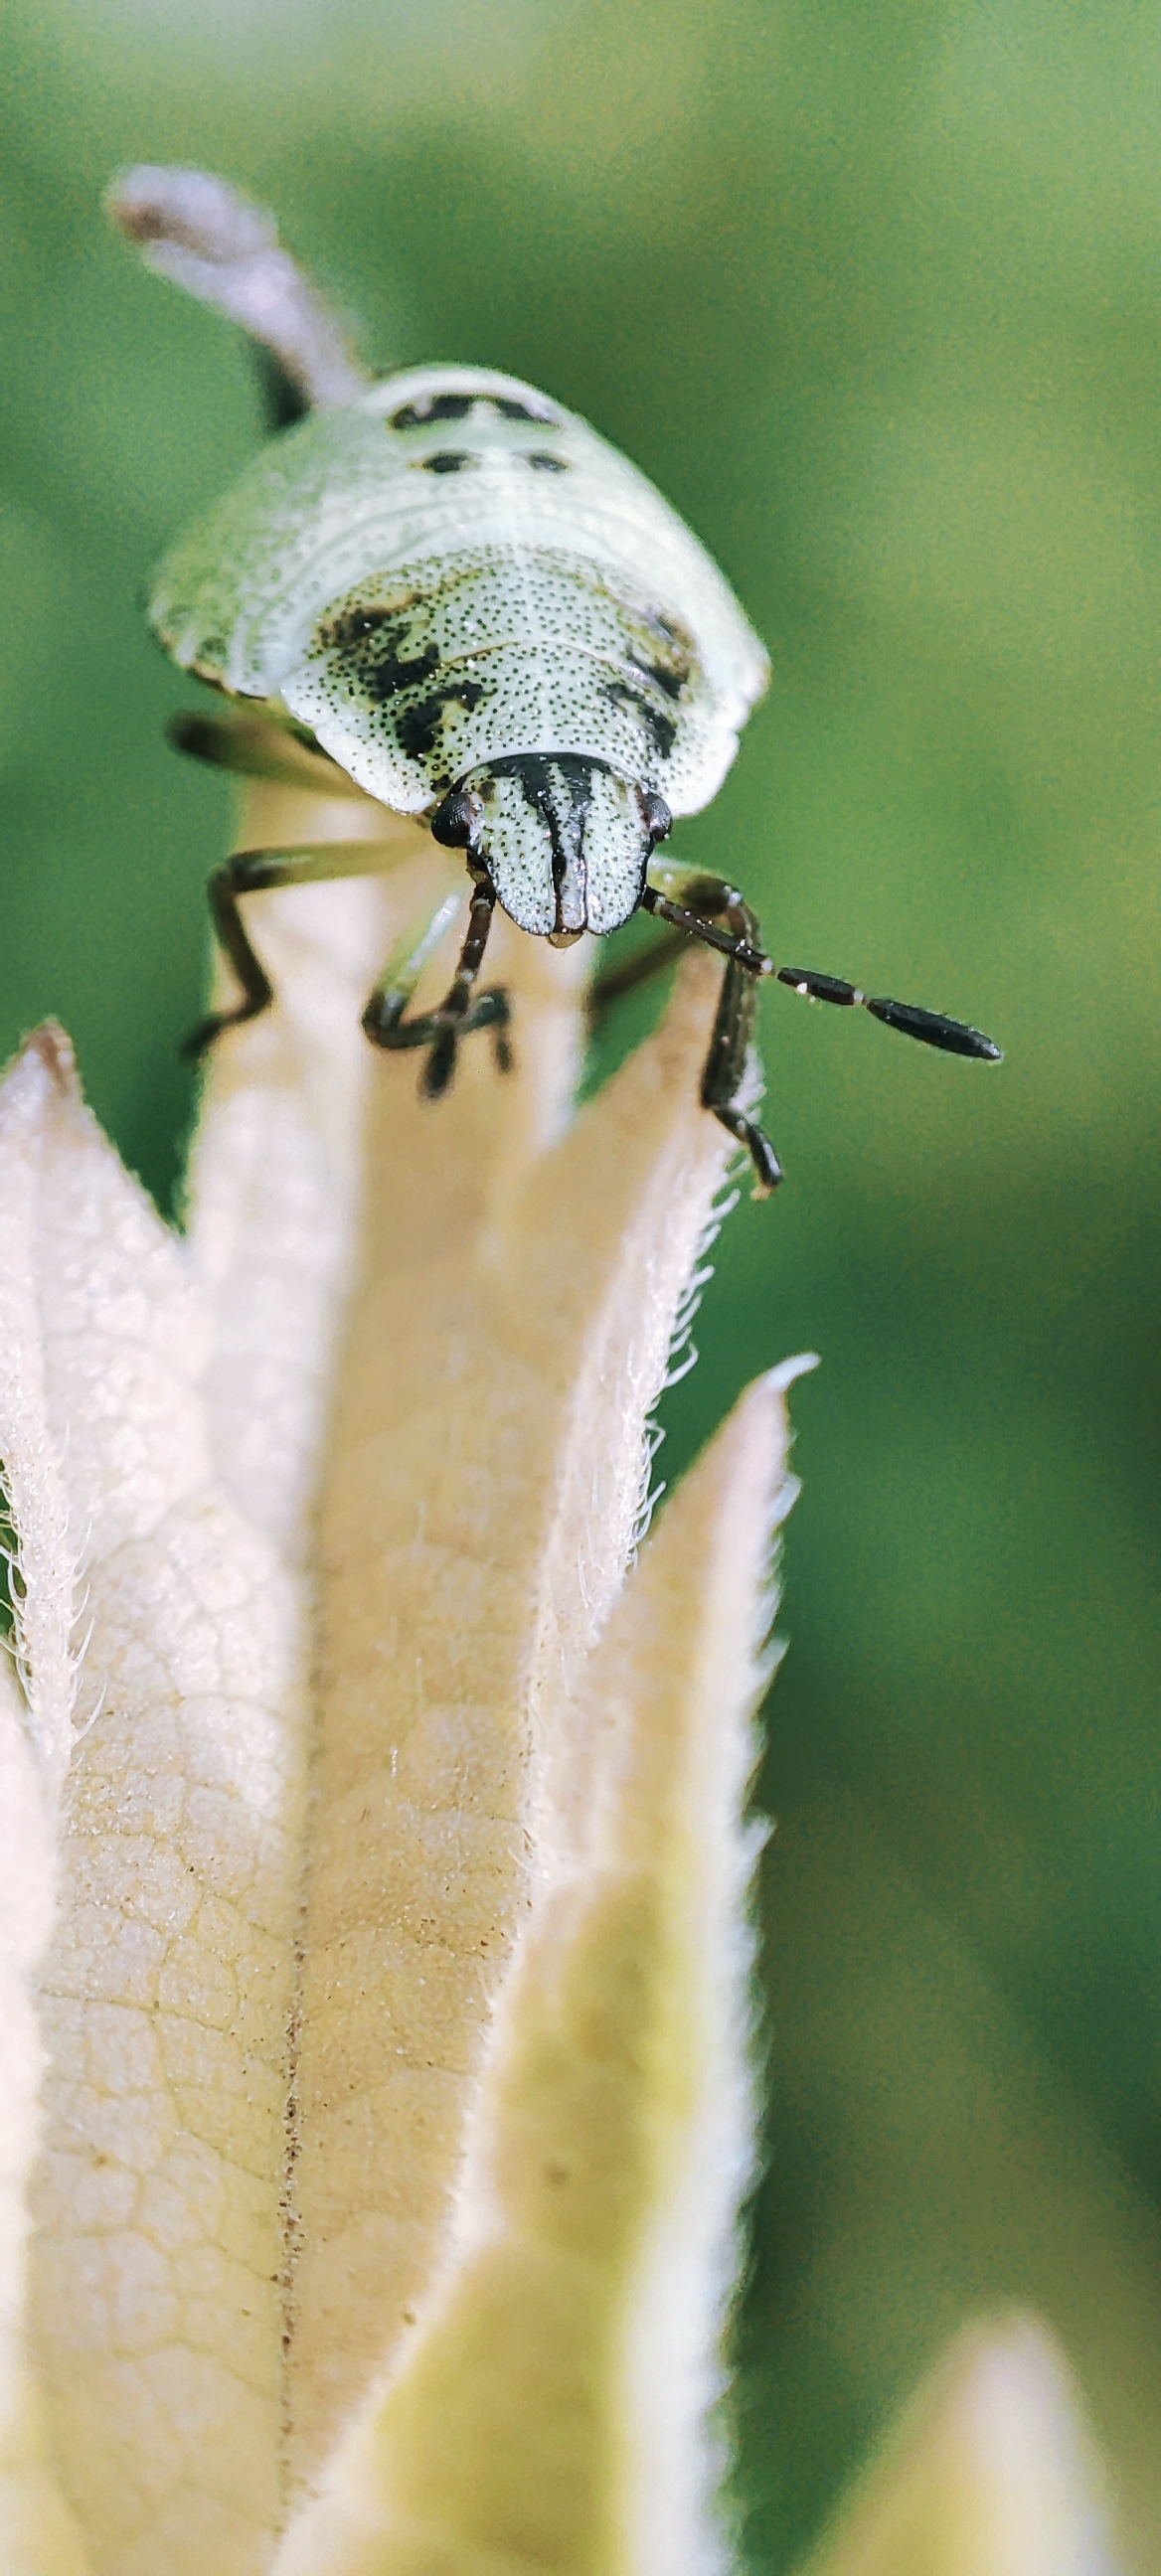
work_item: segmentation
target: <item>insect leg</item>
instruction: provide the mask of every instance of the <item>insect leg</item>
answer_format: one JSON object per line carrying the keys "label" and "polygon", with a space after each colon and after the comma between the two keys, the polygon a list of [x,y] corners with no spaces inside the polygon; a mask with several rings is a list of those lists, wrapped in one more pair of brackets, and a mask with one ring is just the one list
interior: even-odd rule
{"label": "insect leg", "polygon": [[[651,913],[723,954],[728,961],[699,1093],[703,1104],[749,1153],[755,1174],[754,1197],[768,1197],[784,1176],[770,1140],[739,1104],[748,1078],[753,1041],[759,980],[774,970],[761,948],[758,920],[739,892],[723,880],[668,862],[652,861],[644,893],[641,902]],[[684,903],[673,900],[675,893],[685,897]]]}
{"label": "insect leg", "polygon": [[256,849],[233,854],[209,879],[208,895],[216,935],[242,986],[243,1000],[231,1009],[209,1014],[195,1026],[180,1048],[186,1060],[199,1058],[224,1030],[257,1017],[274,999],[273,988],[249,937],[239,909],[240,897],[261,890],[381,873],[390,860],[382,845],[363,840],[296,848]]}
{"label": "insect leg", "polygon": [[675,963],[687,949],[687,934],[675,929],[659,940],[652,940],[633,955],[601,977],[590,988],[586,1004],[590,1021],[598,1023],[609,1006],[627,993],[635,990]]}
{"label": "insect leg", "polygon": [[351,357],[342,327],[279,241],[274,219],[213,173],[183,167],[140,165],[120,175],[106,201],[114,221],[140,248],[146,264],[243,327],[257,346],[271,428],[286,427],[308,410],[355,402],[371,380]]}
{"label": "insect leg", "polygon": [[416,946],[405,941],[393,955],[363,1014],[363,1028],[374,1043],[390,1051],[423,1047],[430,1049],[420,1082],[422,1096],[434,1099],[447,1089],[453,1078],[459,1039],[477,1029],[491,1026],[498,1070],[505,1072],[512,1066],[507,1031],[510,1014],[507,992],[497,987],[474,994],[497,901],[492,881],[481,872],[475,876],[468,927],[451,985],[438,1007],[409,1019],[406,1014],[424,964],[449,924],[450,906],[442,907]]}
{"label": "insect leg", "polygon": [[264,714],[247,712],[226,714],[186,708],[172,717],[166,729],[169,742],[184,754],[231,773],[323,795],[364,801],[363,792],[345,770],[291,727]]}

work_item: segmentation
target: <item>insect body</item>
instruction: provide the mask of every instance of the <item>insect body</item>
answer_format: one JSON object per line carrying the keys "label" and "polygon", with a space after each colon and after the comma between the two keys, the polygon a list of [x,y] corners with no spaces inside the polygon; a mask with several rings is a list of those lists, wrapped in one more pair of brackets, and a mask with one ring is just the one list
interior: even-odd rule
{"label": "insect body", "polygon": [[216,512],[163,566],[150,609],[160,634],[179,662],[236,694],[281,702],[365,791],[396,811],[429,815],[438,838],[464,845],[488,872],[502,906],[522,928],[558,940],[617,928],[639,905],[647,858],[669,814],[696,811],[715,793],[736,751],[738,732],[769,674],[765,654],[717,568],[643,477],[581,421],[513,378],[474,369],[439,366],[376,384],[354,405],[313,415],[267,450]]}
{"label": "insect body", "polygon": [[[277,774],[285,726],[391,811],[426,817],[438,842],[463,849],[473,885],[469,927],[452,987],[437,1011],[408,1016],[419,964],[388,976],[372,996],[363,1023],[377,1044],[427,1049],[423,1088],[434,1095],[450,1081],[460,1037],[488,1025],[505,1063],[507,996],[477,983],[496,903],[524,930],[559,944],[617,928],[642,906],[724,952],[728,963],[701,1099],[750,1151],[761,1195],[781,1178],[774,1152],[745,1110],[758,980],[776,971],[760,948],[757,922],[734,887],[655,858],[674,816],[696,812],[716,794],[769,672],[765,653],[722,574],[653,487],[583,421],[525,383],[484,369],[438,365],[368,385],[328,342],[318,357],[319,315],[265,220],[203,174],[144,171],[124,182],[113,209],[155,258],[274,343],[282,390],[294,379],[316,406],[262,452],[232,492],[162,565],[150,609],[158,634],[180,664],[258,710],[234,725],[197,717],[180,723],[183,745],[233,765]],[[197,1047],[272,998],[237,908],[246,891],[368,863],[365,842],[350,853],[241,852],[218,873],[212,893],[219,932],[242,981],[244,1000],[194,1033]],[[994,1056],[990,1042],[934,1015],[873,1001],[870,1008],[933,1043]],[[783,969],[783,979],[828,1000],[864,1000],[851,985]],[[273,261],[291,319],[271,329]],[[254,288],[255,238],[267,268]]]}

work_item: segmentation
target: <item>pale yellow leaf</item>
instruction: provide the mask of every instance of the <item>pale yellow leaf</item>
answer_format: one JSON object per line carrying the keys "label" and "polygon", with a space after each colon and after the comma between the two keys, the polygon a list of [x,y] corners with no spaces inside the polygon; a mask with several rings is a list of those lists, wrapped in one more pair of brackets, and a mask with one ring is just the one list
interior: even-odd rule
{"label": "pale yellow leaf", "polygon": [[368,1201],[362,1267],[321,1507],[319,1694],[296,2087],[295,2264],[289,2399],[295,2473],[311,2478],[393,2336],[404,2333],[441,2255],[470,2093],[493,1999],[565,1805],[559,1692],[602,1628],[633,1543],[646,1472],[645,1421],[663,1378],[674,1320],[724,1175],[730,1145],[697,1105],[696,1082],[717,991],[718,969],[697,960],[664,1028],[557,1145],[537,1160],[572,1075],[576,1041],[562,1017],[557,958],[513,940],[510,977],[518,979],[520,1084],[509,1116],[479,1049],[438,1120],[388,1075],[377,1092],[367,1155],[388,1180]]}
{"label": "pale yellow leaf", "polygon": [[[285,2088],[303,1780],[302,1609],[295,1584],[214,1484],[197,1381],[207,1350],[207,1313],[180,1251],[81,1105],[65,1041],[44,1034],[28,1046],[0,1096],[0,1148],[25,1197],[22,1227],[4,1229],[10,1302],[17,1270],[23,1299],[8,1366],[25,1385],[39,1385],[46,1493],[68,1488],[64,1548],[84,1574],[92,1632],[77,1715],[83,1726],[63,1800],[59,1921],[41,1977],[41,2020],[49,2054],[32,2269],[32,2330],[51,2452],[100,2570],[253,2568],[277,2525]],[[31,1717],[37,1723],[41,1652],[52,1675],[65,1669],[75,1607],[62,1580],[48,1594],[58,1631],[43,1640],[31,1617],[39,1532],[34,1492],[23,1506],[12,1482],[30,1591],[25,1610]],[[58,1514],[45,1506],[52,1546],[59,1545]]]}
{"label": "pale yellow leaf", "polygon": [[375,1064],[359,1022],[362,1005],[390,943],[392,919],[430,878],[430,838],[363,800],[334,803],[265,787],[247,796],[245,840],[254,845],[347,840],[390,833],[400,867],[394,915],[382,880],[375,877],[251,898],[247,912],[279,995],[277,1007],[218,1047],[211,1062],[191,1161],[187,1236],[190,1259],[210,1310],[210,1343],[202,1384],[216,1473],[241,1510],[295,1558],[305,1549],[359,1220],[365,1123]]}
{"label": "pale yellow leaf", "polygon": [[39,2405],[27,2375],[23,2346],[27,2242],[27,2187],[38,2134],[37,2102],[44,2060],[35,2007],[35,1977],[52,1925],[56,1870],[53,1829],[56,1784],[33,1739],[28,1706],[10,1664],[0,1661],[0,2032],[4,2054],[0,2090],[0,2565],[8,2576],[88,2576],[88,2566],[75,2525],[57,2490],[46,2456]]}
{"label": "pale yellow leaf", "polygon": [[[217,1050],[194,1167],[188,1240],[170,1235],[84,1111],[60,1034],[31,1041],[0,1094],[0,1319],[7,1321],[0,1431],[23,1568],[17,1732],[50,1828],[61,1778],[60,1913],[46,1966],[18,1962],[29,2042],[0,2231],[0,2331],[6,2225],[14,2330],[37,2061],[26,1997],[36,1975],[48,2062],[31,2309],[45,2436],[13,2375],[10,2496],[66,2530],[41,2454],[48,2453],[99,2576],[258,2576],[284,2523],[286,2446],[295,2483],[321,2478],[346,2416],[374,2406],[463,2268],[489,2198],[492,2032],[516,2030],[545,1940],[564,1978],[604,1978],[619,2011],[626,1901],[637,1905],[657,2053],[670,1971],[698,2028],[691,2088],[668,2085],[661,2149],[641,2164],[597,2371],[607,2418],[589,2461],[597,2516],[626,2536],[669,2506],[675,2568],[706,2531],[713,2456],[705,2435],[732,2217],[748,2153],[738,2032],[742,1847],[730,1837],[745,1731],[696,1808],[704,1924],[722,1914],[714,2004],[671,1930],[678,1812],[662,1798],[653,1860],[617,1843],[637,1720],[608,1714],[591,1674],[633,1550],[648,1474],[647,1422],[732,1147],[696,1099],[721,968],[693,958],[662,1030],[571,1126],[586,963],[498,929],[495,968],[515,992],[517,1073],[501,1083],[482,1040],[466,1047],[454,1095],[435,1110],[415,1099],[413,1067],[375,1058],[358,1032],[359,1009],[388,944],[442,884],[403,828],[383,879],[259,897],[253,927],[278,983],[279,1007]],[[349,836],[353,807],[263,790],[246,839]],[[754,1576],[770,1514],[736,1526],[737,1707],[752,1690]],[[674,1633],[729,1660],[714,1583]],[[310,1834],[305,1825],[310,1607],[317,1605],[318,1719]],[[729,2113],[722,2153],[697,2146],[710,2096]],[[658,2405],[655,2318],[663,2313],[672,2393]],[[44,1840],[42,1945],[54,1878],[50,1829]]]}
{"label": "pale yellow leaf", "polygon": [[957,2340],[896,2428],[830,2542],[811,2561],[803,2576],[1114,2576],[1102,2468],[1065,2361],[1049,2334],[1034,2320],[1018,2316],[968,2331]]}
{"label": "pale yellow leaf", "polygon": [[497,2007],[447,2259],[406,2348],[340,2448],[318,2501],[292,2527],[276,2565],[284,2576],[417,2576],[420,2569],[479,2571],[535,2566],[687,2576],[722,2562],[713,2511],[716,2460],[710,2414],[721,2389],[719,2339],[733,2271],[735,2213],[751,2171],[745,1887],[756,1844],[740,1822],[768,1613],[771,1533],[790,1499],[779,1374],[753,1388],[673,1501],[615,1609],[577,1692],[554,1711],[571,1757],[552,1766],[544,1803],[562,1791],[540,1846],[528,1917]]}

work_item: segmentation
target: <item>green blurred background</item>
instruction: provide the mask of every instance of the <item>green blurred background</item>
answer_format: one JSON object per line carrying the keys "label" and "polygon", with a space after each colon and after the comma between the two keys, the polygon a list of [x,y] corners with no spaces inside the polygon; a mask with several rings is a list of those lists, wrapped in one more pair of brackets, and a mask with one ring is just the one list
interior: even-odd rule
{"label": "green blurred background", "polygon": [[770,1125],[790,1176],[779,1201],[731,1220],[701,1323],[702,1366],[668,1405],[670,1478],[754,1370],[805,1345],[824,1365],[795,1395],[804,1490],[787,1547],[789,1656],[775,1694],[764,1794],[779,1820],[763,1884],[769,1968],[770,2158],[742,2340],[740,2493],[749,2565],[791,2569],[877,2431],[960,2320],[1013,2298],[1036,2306],[1064,2337],[1114,2459],[1130,2565],[1161,2567],[1161,1734],[1157,1722],[1156,1112],[1161,551],[1161,21],[1138,7],[869,0],[116,0],[5,0],[0,740],[5,769],[0,1052],[48,1010],[71,1026],[93,1104],[164,1204],[171,1205],[191,1096],[173,1042],[196,1014],[206,957],[202,881],[228,830],[228,793],[162,747],[163,716],[195,693],[149,646],[137,601],[158,552],[252,453],[258,404],[237,336],[143,272],[98,213],[111,171],[130,158],[202,160],[258,192],[386,366],[446,355],[508,367],[577,406],[651,474],[719,557],[771,648],[776,677],[723,794],[673,845],[747,885],[777,953],[975,1019],[1009,1049],[1001,1072],[931,1056],[869,1022],[765,996]]}

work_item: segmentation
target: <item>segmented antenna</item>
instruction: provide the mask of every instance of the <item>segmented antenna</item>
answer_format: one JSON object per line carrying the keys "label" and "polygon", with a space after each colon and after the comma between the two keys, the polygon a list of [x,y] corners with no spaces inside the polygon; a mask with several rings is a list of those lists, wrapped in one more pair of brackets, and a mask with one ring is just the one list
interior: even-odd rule
{"label": "segmented antenna", "polygon": [[990,1062],[1002,1062],[1004,1053],[991,1039],[973,1027],[924,1008],[883,997],[871,997],[847,981],[811,970],[782,967],[775,970],[778,980],[806,998],[846,1007],[861,1006],[887,1025],[937,1049]]}

